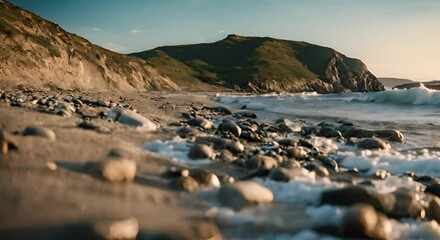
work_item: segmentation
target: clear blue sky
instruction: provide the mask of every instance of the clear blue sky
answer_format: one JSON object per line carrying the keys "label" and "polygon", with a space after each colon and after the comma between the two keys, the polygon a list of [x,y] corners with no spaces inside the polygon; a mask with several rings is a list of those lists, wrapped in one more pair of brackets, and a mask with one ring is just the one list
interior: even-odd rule
{"label": "clear blue sky", "polygon": [[185,44],[218,41],[230,33],[253,36],[266,36],[294,40],[300,40],[331,47],[351,57],[355,57],[364,61],[376,76],[388,76],[424,80],[440,79],[440,0],[288,0],[177,0],[171,1],[157,0],[9,0],[13,3],[31,11],[49,20],[57,23],[68,31],[81,35],[94,43],[121,53],[141,51],[165,45]]}

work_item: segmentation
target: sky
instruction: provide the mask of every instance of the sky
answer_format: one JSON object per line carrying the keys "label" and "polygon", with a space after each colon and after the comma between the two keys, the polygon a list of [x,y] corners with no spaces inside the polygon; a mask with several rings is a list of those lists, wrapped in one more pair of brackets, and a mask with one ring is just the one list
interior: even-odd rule
{"label": "sky", "polygon": [[58,24],[66,30],[86,38],[94,43],[117,52],[124,53],[139,52],[160,46],[212,42],[225,38],[229,34],[252,36],[266,36],[291,40],[299,40],[330,47],[350,57],[361,59],[376,76],[398,77],[421,81],[440,79],[440,0],[185,0],[9,0],[13,3]]}

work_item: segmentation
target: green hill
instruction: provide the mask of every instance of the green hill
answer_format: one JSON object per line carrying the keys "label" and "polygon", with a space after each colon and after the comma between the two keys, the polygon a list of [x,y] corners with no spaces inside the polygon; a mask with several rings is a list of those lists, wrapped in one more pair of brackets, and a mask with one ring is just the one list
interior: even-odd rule
{"label": "green hill", "polygon": [[196,88],[197,84],[206,83],[241,91],[268,92],[272,91],[281,92],[285,91],[290,92],[315,91],[322,93],[353,91],[381,91],[385,88],[360,60],[347,57],[331,48],[323,47],[303,42],[283,40],[265,37],[249,37],[230,35],[224,39],[213,43],[160,47],[152,50],[130,54],[145,59],[176,83],[183,89],[188,88]]}

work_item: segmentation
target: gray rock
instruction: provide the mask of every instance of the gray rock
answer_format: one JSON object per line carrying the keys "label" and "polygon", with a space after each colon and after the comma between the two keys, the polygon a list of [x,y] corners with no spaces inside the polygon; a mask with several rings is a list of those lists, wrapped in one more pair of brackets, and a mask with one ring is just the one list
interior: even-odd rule
{"label": "gray rock", "polygon": [[321,203],[324,204],[338,205],[349,206],[358,203],[363,203],[371,205],[376,209],[382,212],[387,213],[392,213],[396,200],[393,194],[380,194],[370,189],[358,186],[350,186],[341,189],[337,189],[324,191],[321,195]]}
{"label": "gray rock", "polygon": [[67,116],[67,117],[72,115],[72,114],[76,112],[76,110],[72,104],[64,102],[58,102],[55,108],[55,113],[62,116]]}
{"label": "gray rock", "polygon": [[418,201],[419,197],[417,192],[406,189],[399,189],[393,193],[395,197],[396,201],[391,215],[396,218],[425,218],[425,211],[423,207]]}
{"label": "gray rock", "polygon": [[247,160],[245,163],[246,167],[250,169],[264,169],[269,170],[275,168],[278,164],[277,160],[275,158],[263,155],[257,154],[259,155],[256,155],[252,158]]}
{"label": "gray rock", "polygon": [[140,127],[147,131],[153,132],[152,131],[157,131],[157,125],[153,122],[147,118],[141,115],[130,110],[118,107],[113,107],[108,113],[108,119],[115,121],[131,126]]}
{"label": "gray rock", "polygon": [[229,132],[233,134],[234,136],[239,137],[240,137],[242,129],[241,131],[241,129],[238,125],[233,122],[229,121],[225,121],[221,123],[218,128],[218,132]]}
{"label": "gray rock", "polygon": [[366,204],[356,204],[349,208],[345,214],[342,221],[341,228],[341,232],[345,237],[356,238],[383,239],[388,239],[390,224],[389,220],[385,216],[381,214],[376,212],[373,206]]}
{"label": "gray rock", "polygon": [[333,138],[338,137],[342,138],[342,133],[337,130],[331,127],[327,126],[320,128],[316,135],[328,138]]}
{"label": "gray rock", "polygon": [[22,133],[23,136],[37,136],[46,138],[50,140],[56,140],[56,134],[51,129],[42,127],[31,126],[26,128],[25,128],[23,132]]}
{"label": "gray rock", "polygon": [[308,163],[305,167],[306,169],[310,171],[314,171],[318,176],[323,177],[327,177],[331,174],[330,173],[327,168],[318,164],[314,162],[310,163]]}
{"label": "gray rock", "polygon": [[216,149],[223,150],[221,149],[226,149],[234,153],[240,153],[244,151],[244,145],[237,141],[230,139],[221,138],[213,137],[197,137],[195,141],[197,143],[204,144],[212,146]]}
{"label": "gray rock", "polygon": [[116,239],[121,240],[135,240],[139,232],[139,221],[135,218],[127,218],[129,219],[115,220],[103,220],[99,221],[94,224],[94,230],[97,238],[100,239],[112,240]]}
{"label": "gray rock", "polygon": [[225,162],[231,162],[235,160],[236,158],[229,150],[225,149],[224,149],[220,151],[219,160]]}
{"label": "gray rock", "polygon": [[188,155],[191,159],[214,159],[216,155],[213,148],[211,146],[203,144],[194,144],[190,149]]}
{"label": "gray rock", "polygon": [[196,169],[191,169],[189,172],[189,176],[190,176],[200,184],[200,186],[207,187],[220,187],[220,181],[218,177],[213,173],[205,169],[198,168]]}
{"label": "gray rock", "polygon": [[285,151],[287,152],[287,156],[290,157],[297,159],[304,159],[308,157],[309,153],[302,147],[290,147]]}
{"label": "gray rock", "polygon": [[317,157],[318,161],[320,161],[321,162],[323,166],[332,171],[337,172],[339,171],[339,167],[337,162],[329,156],[322,155]]}
{"label": "gray rock", "polygon": [[204,129],[211,129],[213,128],[213,124],[212,121],[202,118],[193,118],[189,120],[188,119],[187,123],[192,126],[200,127]]}
{"label": "gray rock", "polygon": [[177,178],[172,180],[169,185],[170,185],[171,188],[182,191],[193,192],[199,189],[200,189],[200,185],[198,181],[196,181],[193,177],[189,176],[181,176]]}
{"label": "gray rock", "polygon": [[293,168],[289,169],[281,167],[278,167],[271,170],[269,175],[269,179],[276,181],[285,182],[287,182],[294,179],[298,177],[306,177],[309,173],[309,171],[303,168]]}
{"label": "gray rock", "polygon": [[436,223],[440,223],[440,198],[436,197],[432,197],[434,198],[429,202],[428,211],[428,217],[430,220],[434,220],[438,222]]}
{"label": "gray rock", "polygon": [[396,142],[401,142],[401,144],[404,140],[404,137],[402,133],[400,131],[396,130],[376,130],[375,132],[374,130],[374,135],[380,138],[383,138],[389,141]]}
{"label": "gray rock", "polygon": [[96,103],[97,106],[105,107],[109,107],[110,106],[110,102],[108,101],[102,100],[98,100]]}
{"label": "gray rock", "polygon": [[382,140],[378,139],[366,139],[362,140],[357,143],[357,147],[361,149],[389,149],[390,147],[387,143]]}
{"label": "gray rock", "polygon": [[72,98],[71,101],[72,103],[82,106],[83,104],[84,103],[80,100],[75,98]]}
{"label": "gray rock", "polygon": [[298,161],[290,159],[290,160],[283,161],[281,164],[281,168],[282,167],[289,169],[296,168],[300,168],[301,166],[301,165]]}
{"label": "gray rock", "polygon": [[91,173],[108,181],[113,182],[129,182],[135,179],[137,166],[135,161],[127,158],[108,157],[102,161],[92,164],[90,169]]}
{"label": "gray rock", "polygon": [[297,140],[289,138],[285,138],[277,140],[277,142],[278,144],[286,147],[291,147],[289,146],[296,147],[298,143],[298,141]]}
{"label": "gray rock", "polygon": [[222,186],[219,191],[219,199],[222,204],[235,209],[240,209],[245,207],[253,205],[270,203],[274,201],[274,196],[272,192],[267,188],[255,182],[249,181],[241,181],[231,184],[227,184]]}

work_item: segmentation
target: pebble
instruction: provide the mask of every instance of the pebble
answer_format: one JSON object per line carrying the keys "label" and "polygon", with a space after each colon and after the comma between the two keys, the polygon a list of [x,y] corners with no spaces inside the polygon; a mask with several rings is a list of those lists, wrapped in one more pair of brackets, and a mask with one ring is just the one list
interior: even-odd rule
{"label": "pebble", "polygon": [[189,176],[190,176],[198,182],[201,186],[208,187],[220,187],[220,181],[218,177],[213,173],[205,169],[198,168],[196,169],[191,169],[189,172]]}
{"label": "pebble", "polygon": [[200,186],[199,182],[194,179],[193,177],[189,176],[179,176],[179,177],[172,180],[169,185],[172,188],[181,191],[193,192],[199,189],[201,187]]}
{"label": "pebble", "polygon": [[72,115],[72,114],[76,112],[76,110],[70,103],[62,102],[58,102],[55,108],[55,113],[61,116],[65,116],[68,117]]}
{"label": "pebble", "polygon": [[339,168],[338,164],[335,160],[328,156],[322,155],[317,157],[317,160],[323,164],[323,166],[330,170],[335,172],[339,172]]}
{"label": "pebble", "polygon": [[202,118],[193,118],[187,121],[187,122],[189,125],[199,127],[206,130],[208,129],[212,129],[214,126],[212,121]]}
{"label": "pebble", "polygon": [[325,126],[320,128],[316,135],[328,138],[333,138],[337,137],[342,138],[342,136],[341,132],[331,127]]}
{"label": "pebble", "polygon": [[226,184],[221,187],[218,194],[220,202],[224,205],[232,208],[238,210],[248,206],[271,203],[274,199],[274,196],[271,190],[255,182],[249,181],[240,181],[230,184]]}
{"label": "pebble", "polygon": [[104,107],[108,107],[110,106],[110,102],[109,101],[99,100],[96,102],[97,107],[98,106]]}
{"label": "pebble", "polygon": [[216,149],[223,150],[221,149],[226,149],[234,153],[240,153],[244,151],[244,145],[240,143],[241,142],[235,140],[222,138],[212,137],[197,137],[195,141],[197,143],[204,144],[212,146]]}
{"label": "pebble", "polygon": [[231,162],[235,160],[236,160],[236,158],[232,153],[232,152],[226,149],[222,149],[224,150],[221,150],[219,156],[219,160],[225,162]]}
{"label": "pebble", "polygon": [[366,204],[357,204],[350,207],[345,214],[342,220],[341,229],[342,234],[347,237],[353,238],[357,238],[380,239],[389,239],[389,235],[391,232],[391,224],[387,218],[383,214],[377,213],[373,206]]}
{"label": "pebble", "polygon": [[428,211],[428,217],[430,220],[434,220],[440,223],[440,198],[436,197],[435,197],[429,202]]}
{"label": "pebble", "polygon": [[103,178],[105,180],[112,182],[130,182],[135,179],[137,166],[135,161],[130,159],[119,157],[109,157],[101,161],[96,163],[92,163],[91,172],[99,177]]}
{"label": "pebble", "polygon": [[103,220],[99,221],[94,224],[94,230],[96,235],[98,239],[113,240],[135,240],[139,232],[139,221],[135,218],[126,218],[128,219],[114,220]]}
{"label": "pebble", "polygon": [[196,160],[199,159],[211,159],[211,160],[215,159],[216,154],[215,153],[214,149],[211,146],[203,144],[194,144],[190,149],[188,154],[189,158]]}
{"label": "pebble", "polygon": [[250,169],[262,169],[269,170],[275,168],[278,164],[277,160],[275,158],[259,154],[253,157],[245,162],[246,167]]}
{"label": "pebble", "polygon": [[228,121],[223,121],[218,127],[218,132],[229,132],[233,134],[234,136],[239,137],[240,137],[242,131],[240,127],[236,124],[234,122]]}
{"label": "pebble", "polygon": [[307,158],[309,154],[308,153],[303,147],[290,147],[286,150],[288,158],[289,157],[291,157],[297,159],[303,159]]}
{"label": "pebble", "polygon": [[48,128],[33,126],[29,126],[31,127],[26,127],[22,133],[23,136],[37,136],[41,137],[46,138],[53,141],[56,140],[56,135],[54,131]]}
{"label": "pebble", "polygon": [[362,140],[357,143],[357,147],[361,149],[388,149],[390,148],[389,144],[388,144],[382,140],[378,139],[365,139],[363,140]]}
{"label": "pebble", "polygon": [[296,178],[301,177],[308,177],[310,173],[307,169],[301,168],[293,168],[289,169],[281,167],[278,167],[271,170],[269,175],[269,179],[276,181],[285,182],[287,182]]}
{"label": "pebble", "polygon": [[115,121],[131,126],[139,127],[143,128],[143,130],[151,132],[156,131],[158,127],[157,126],[156,124],[147,118],[141,115],[130,110],[118,107],[113,107],[108,113],[108,119]]}
{"label": "pebble", "polygon": [[385,213],[389,213],[393,210],[396,200],[393,194],[380,194],[371,189],[368,189],[364,187],[356,186],[349,186],[344,188],[324,191],[321,195],[321,204],[341,205],[345,206],[349,206],[358,203],[363,203],[372,205],[376,209],[380,211]]}

